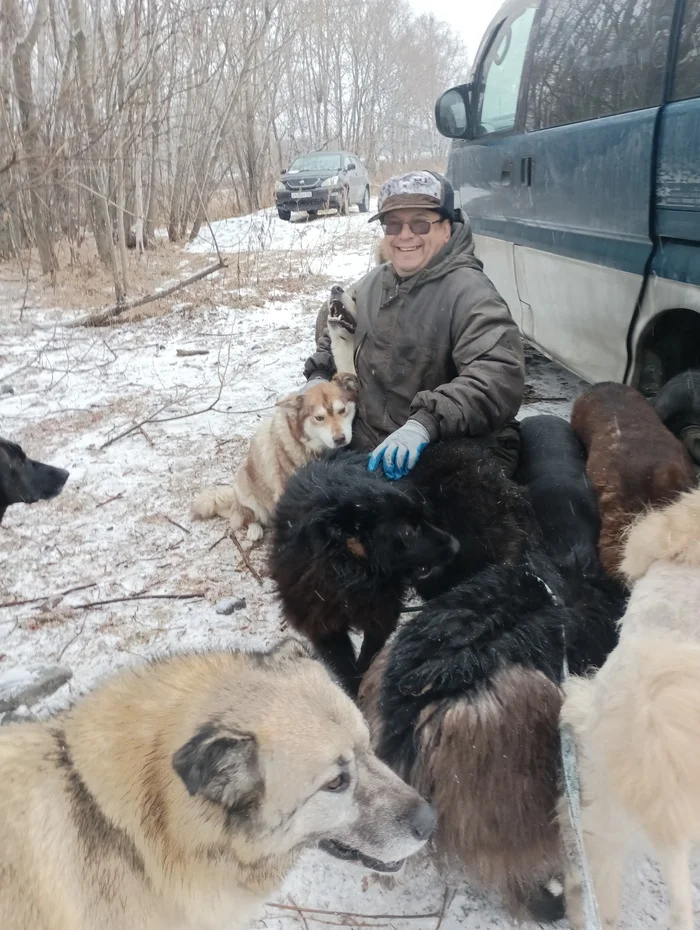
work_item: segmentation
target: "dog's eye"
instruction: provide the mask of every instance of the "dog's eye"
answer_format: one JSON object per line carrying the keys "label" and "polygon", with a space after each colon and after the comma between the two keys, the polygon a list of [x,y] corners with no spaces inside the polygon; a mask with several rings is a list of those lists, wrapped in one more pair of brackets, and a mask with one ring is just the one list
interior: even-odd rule
{"label": "dog's eye", "polygon": [[321,414],[317,414],[316,416],[315,414],[315,420],[319,422],[321,422],[325,419],[325,415]]}
{"label": "dog's eye", "polygon": [[342,407],[338,409],[337,413],[340,415],[344,415],[346,411],[345,407]]}
{"label": "dog's eye", "polygon": [[345,789],[349,783],[349,776],[345,773],[341,773],[324,785],[323,790],[327,791],[336,792]]}
{"label": "dog's eye", "polygon": [[407,525],[403,531],[402,536],[406,539],[410,539],[414,538],[417,534],[417,528],[413,526]]}

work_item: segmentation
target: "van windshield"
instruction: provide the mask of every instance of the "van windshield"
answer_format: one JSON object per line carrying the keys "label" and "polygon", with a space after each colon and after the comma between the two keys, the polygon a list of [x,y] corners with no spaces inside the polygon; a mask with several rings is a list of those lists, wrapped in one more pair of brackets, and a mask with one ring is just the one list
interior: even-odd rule
{"label": "van windshield", "polygon": [[322,154],[314,154],[301,156],[295,159],[289,169],[289,173],[307,171],[336,171],[341,169],[341,155],[324,153]]}

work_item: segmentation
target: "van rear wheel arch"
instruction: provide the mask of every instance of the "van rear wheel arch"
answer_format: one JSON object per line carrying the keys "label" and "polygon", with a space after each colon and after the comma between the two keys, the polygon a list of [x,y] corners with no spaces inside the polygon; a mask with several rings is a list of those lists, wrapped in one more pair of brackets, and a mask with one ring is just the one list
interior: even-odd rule
{"label": "van rear wheel arch", "polygon": [[663,384],[679,373],[691,368],[700,368],[700,312],[683,308],[678,308],[665,311],[652,320],[640,338],[634,384],[646,397],[653,397]]}

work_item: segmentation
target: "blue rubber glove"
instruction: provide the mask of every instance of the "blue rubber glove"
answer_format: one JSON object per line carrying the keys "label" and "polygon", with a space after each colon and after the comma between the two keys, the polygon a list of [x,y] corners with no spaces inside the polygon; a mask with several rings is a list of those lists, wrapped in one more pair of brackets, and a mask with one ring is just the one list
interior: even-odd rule
{"label": "blue rubber glove", "polygon": [[368,466],[369,471],[375,471],[381,462],[387,478],[395,480],[404,476],[415,466],[421,452],[430,442],[429,432],[417,420],[408,420],[405,425],[392,433],[373,451],[369,459]]}

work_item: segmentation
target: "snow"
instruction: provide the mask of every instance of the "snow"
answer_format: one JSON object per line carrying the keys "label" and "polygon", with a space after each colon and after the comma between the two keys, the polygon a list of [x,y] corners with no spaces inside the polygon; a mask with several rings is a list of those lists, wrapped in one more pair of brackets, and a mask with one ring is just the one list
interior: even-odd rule
{"label": "snow", "polygon": [[[278,398],[302,383],[302,364],[312,348],[315,317],[329,278],[347,284],[371,266],[376,230],[358,213],[285,223],[265,209],[251,216],[211,224],[216,241],[233,268],[241,257],[274,260],[280,277],[294,283],[292,296],[280,286],[281,297],[259,296],[256,283],[236,280],[234,270],[220,273],[216,300],[194,307],[186,294],[169,315],[107,329],[67,329],[77,308],[50,308],[37,299],[20,314],[23,287],[4,288],[0,301],[3,336],[0,346],[0,376],[16,393],[0,396],[0,434],[20,442],[30,456],[71,470],[64,492],[52,501],[9,508],[0,529],[0,671],[49,662],[71,666],[75,674],[69,683],[34,708],[40,715],[59,709],[115,668],[174,650],[226,647],[264,648],[281,636],[281,615],[265,568],[264,549],[241,541],[262,583],[250,574],[220,521],[199,523],[189,519],[189,506],[198,488],[229,478],[256,426]],[[440,911],[446,886],[427,861],[412,860],[390,888],[379,876],[316,851],[307,853],[276,899],[292,910],[268,909],[264,925],[279,930],[325,921],[350,926],[436,928]],[[582,383],[533,351],[528,353],[528,400],[521,415],[548,412],[567,414]],[[459,884],[440,925],[446,930],[498,930],[513,926],[494,897]],[[650,926],[661,920],[666,900],[656,868],[643,859],[628,874],[624,928]],[[208,229],[177,255],[173,274],[186,276],[189,257],[216,252]],[[245,599],[245,606],[227,616],[216,612],[216,605],[225,598]],[[209,349],[208,355],[177,357],[177,348]],[[293,905],[333,912],[298,916]],[[405,917],[341,917],[344,912]],[[241,306],[241,296],[257,297],[257,305]],[[143,427],[119,436],[139,421]]]}

